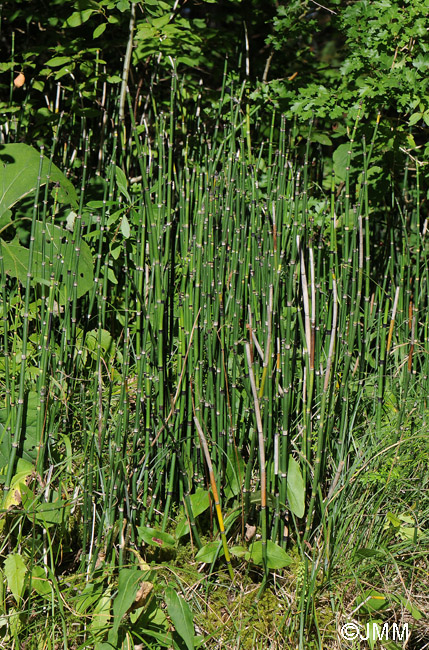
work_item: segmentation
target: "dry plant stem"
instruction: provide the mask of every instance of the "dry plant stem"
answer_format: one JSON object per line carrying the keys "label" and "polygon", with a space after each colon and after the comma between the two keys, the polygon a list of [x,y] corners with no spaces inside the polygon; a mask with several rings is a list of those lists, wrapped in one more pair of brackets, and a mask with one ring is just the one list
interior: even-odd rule
{"label": "dry plant stem", "polygon": [[400,286],[397,286],[395,294],[394,302],[392,310],[391,320],[389,330],[387,344],[386,348],[386,352],[389,353],[391,345],[396,314],[399,297],[400,290]]}
{"label": "dry plant stem", "polygon": [[267,576],[268,572],[267,559],[267,518],[266,495],[266,471],[264,437],[257,390],[255,381],[251,356],[250,345],[246,342],[246,353],[248,365],[250,382],[254,401],[254,405],[258,436],[260,463],[261,506],[262,541],[262,553],[265,575]]}
{"label": "dry plant stem", "polygon": [[194,418],[194,422],[197,430],[209,473],[211,487],[213,494],[221,538],[229,574],[233,581],[234,578],[229,551],[227,544],[226,535],[219,497],[212,464],[206,439],[198,419],[195,415]]}
{"label": "dry plant stem", "polygon": [[344,467],[345,463],[345,461],[341,460],[338,466],[336,473],[329,490],[328,494],[325,501],[329,502],[332,496],[337,485]]}
{"label": "dry plant stem", "polygon": [[333,314],[331,335],[326,368],[325,374],[324,385],[324,392],[326,393],[329,386],[329,382],[330,374],[335,347],[336,331],[337,326],[338,308],[337,283],[334,276],[333,278],[332,284],[333,286]]}
{"label": "dry plant stem", "polygon": [[297,235],[297,248],[300,252],[301,281],[303,297],[304,317],[305,326],[306,348],[305,352],[310,356],[311,346],[311,337],[310,314],[308,295],[308,286],[305,268],[305,264],[303,251],[300,245],[300,239]]}
{"label": "dry plant stem", "polygon": [[297,248],[300,255],[300,270],[303,301],[304,317],[305,339],[304,356],[307,360],[304,370],[303,395],[304,428],[303,435],[303,453],[305,458],[310,462],[312,429],[311,422],[311,411],[314,383],[314,341],[315,319],[315,293],[314,270],[314,257],[312,247],[309,251],[310,277],[311,303],[311,315],[310,311],[309,289],[305,267],[305,262],[303,250],[300,244],[300,237],[296,236]]}
{"label": "dry plant stem", "polygon": [[93,511],[91,531],[91,535],[90,546],[89,550],[87,566],[86,581],[88,582],[90,578],[90,567],[91,569],[93,551],[95,539],[95,535],[96,513],[96,504],[97,503],[93,502]]}
{"label": "dry plant stem", "polygon": [[131,57],[133,46],[133,40],[135,20],[135,4],[131,2],[131,9],[129,25],[129,34],[126,52],[124,60],[123,68],[121,89],[119,103],[119,121],[121,124],[124,120],[125,114],[125,106],[128,83],[128,79],[131,62]]}
{"label": "dry plant stem", "polygon": [[273,56],[274,56],[274,51],[275,50],[271,51],[267,59],[263,74],[262,81],[263,83],[267,83],[268,76],[269,70]]}
{"label": "dry plant stem", "polygon": [[251,334],[252,340],[262,361],[264,361],[264,355],[261,347],[260,346],[255,333],[252,329],[251,331]]}
{"label": "dry plant stem", "polygon": [[267,315],[267,338],[265,351],[265,355],[263,361],[263,365],[264,367],[261,381],[261,385],[259,391],[259,398],[263,397],[265,383],[269,365],[271,345],[272,333],[272,321],[273,299],[273,285],[270,285],[269,290],[269,299]]}

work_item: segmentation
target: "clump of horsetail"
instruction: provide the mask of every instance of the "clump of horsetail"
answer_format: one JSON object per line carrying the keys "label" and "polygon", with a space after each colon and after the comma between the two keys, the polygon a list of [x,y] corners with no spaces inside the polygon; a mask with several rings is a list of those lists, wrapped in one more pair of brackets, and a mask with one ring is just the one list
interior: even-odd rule
{"label": "clump of horsetail", "polygon": [[[204,461],[208,468],[227,563],[229,556],[220,502],[241,502],[243,525],[256,513],[250,494],[260,492],[263,563],[267,574],[267,540],[285,547],[294,539],[311,545],[325,533],[327,548],[335,547],[335,529],[327,523],[337,494],[344,488],[347,467],[357,445],[355,429],[360,417],[375,436],[385,426],[386,396],[393,384],[401,397],[397,434],[406,414],[407,395],[414,391],[428,395],[428,275],[427,227],[415,205],[405,219],[398,206],[403,197],[393,197],[389,210],[399,218],[373,232],[368,174],[377,127],[369,147],[352,132],[346,165],[339,178],[314,177],[310,137],[302,157],[296,131],[273,115],[268,137],[258,132],[258,109],[247,110],[243,86],[224,94],[210,134],[196,110],[186,124],[174,118],[182,100],[174,72],[168,118],[149,107],[138,125],[133,121],[129,135],[104,127],[98,172],[104,177],[98,201],[85,201],[86,185],[82,184],[80,212],[76,220],[77,236],[89,240],[94,250],[94,288],[80,303],[70,282],[70,299],[64,312],[54,316],[52,291],[46,314],[58,319],[58,340],[44,327],[36,331],[42,342],[42,379],[55,398],[57,421],[37,419],[43,442],[57,437],[58,421],[76,454],[81,453],[84,477],[78,491],[85,523],[85,571],[103,550],[112,564],[126,564],[128,542],[138,545],[138,524],[169,530],[173,525],[172,509],[185,503],[196,545],[202,545],[188,495],[205,484]],[[23,343],[21,370],[8,374],[8,391],[18,399],[7,403],[18,449],[22,430],[26,370],[38,364],[27,354],[28,328],[24,319],[20,337]],[[294,515],[288,471],[291,457],[299,466],[303,485],[304,517]],[[39,472],[54,464],[53,447],[47,446]],[[415,183],[419,204],[418,164],[403,183]],[[239,487],[228,491],[229,466],[239,478]],[[364,163],[359,177],[353,174],[352,162],[359,153]],[[200,422],[210,431],[212,446],[209,454]],[[86,159],[87,133],[76,156]],[[28,312],[31,289],[25,287],[24,314]],[[417,404],[422,415],[427,407],[426,397]],[[11,289],[2,275],[3,297]],[[379,240],[385,241],[386,253],[380,252]],[[65,146],[64,163],[71,164]]]}

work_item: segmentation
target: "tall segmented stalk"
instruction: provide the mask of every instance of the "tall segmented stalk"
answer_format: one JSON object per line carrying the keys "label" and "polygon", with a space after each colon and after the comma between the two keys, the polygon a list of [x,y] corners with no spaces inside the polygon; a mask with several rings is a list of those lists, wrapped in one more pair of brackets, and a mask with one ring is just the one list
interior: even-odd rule
{"label": "tall segmented stalk", "polygon": [[126,51],[124,59],[122,74],[121,89],[119,101],[119,122],[123,123],[125,115],[125,107],[126,101],[128,80],[131,62],[131,58],[133,46],[134,31],[135,23],[135,4],[131,2],[130,13],[130,17],[128,29],[128,38]]}

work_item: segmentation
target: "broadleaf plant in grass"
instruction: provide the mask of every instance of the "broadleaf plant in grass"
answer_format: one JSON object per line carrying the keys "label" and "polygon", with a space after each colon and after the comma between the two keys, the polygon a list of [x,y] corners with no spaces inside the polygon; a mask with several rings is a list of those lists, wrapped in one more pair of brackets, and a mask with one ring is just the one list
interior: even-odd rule
{"label": "broadleaf plant in grass", "polygon": [[144,576],[143,572],[136,568],[127,569],[125,568],[119,572],[118,581],[118,592],[113,602],[113,625],[109,633],[108,642],[115,647],[117,643],[118,633],[121,622],[126,613],[129,611],[134,602],[139,586]]}
{"label": "broadleaf plant in grass", "polygon": [[176,592],[172,587],[167,587],[165,591],[165,599],[168,613],[172,620],[176,631],[183,640],[188,650],[193,650],[195,646],[194,641],[194,635],[193,614],[188,604],[181,595]]}
{"label": "broadleaf plant in grass", "polygon": [[21,555],[17,553],[9,554],[4,563],[4,573],[10,590],[18,605],[23,595],[25,582],[25,577],[27,573],[27,568]]}

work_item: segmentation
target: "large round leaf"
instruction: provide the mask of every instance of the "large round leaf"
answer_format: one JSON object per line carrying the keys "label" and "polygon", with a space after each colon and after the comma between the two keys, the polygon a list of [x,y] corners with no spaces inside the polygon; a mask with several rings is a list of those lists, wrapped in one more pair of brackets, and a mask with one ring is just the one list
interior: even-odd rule
{"label": "large round leaf", "polygon": [[[270,540],[267,540],[267,562],[268,568],[274,570],[283,568],[293,563],[293,559],[278,545]],[[263,546],[262,541],[258,541],[253,544],[249,553],[245,558],[258,565],[263,565]]]}

